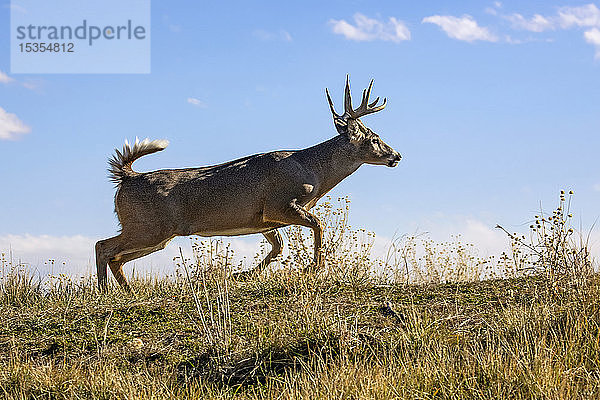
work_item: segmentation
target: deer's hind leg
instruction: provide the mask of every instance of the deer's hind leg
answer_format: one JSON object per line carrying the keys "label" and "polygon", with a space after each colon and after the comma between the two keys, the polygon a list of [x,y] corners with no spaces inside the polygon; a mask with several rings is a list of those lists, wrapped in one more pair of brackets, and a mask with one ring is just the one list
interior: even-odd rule
{"label": "deer's hind leg", "polygon": [[122,255],[118,260],[111,260],[108,264],[115,278],[121,287],[123,287],[126,291],[130,292],[132,291],[127,281],[123,272],[122,267],[126,262],[134,260],[145,256],[165,248],[172,238],[169,238],[156,246],[147,248]]}
{"label": "deer's hind leg", "polygon": [[146,240],[140,237],[127,237],[123,234],[105,240],[99,241],[96,245],[96,256],[99,290],[105,290],[107,286],[107,263],[110,267],[112,272],[119,285],[129,292],[131,289],[122,270],[123,264],[127,262],[147,255],[164,248],[167,244],[174,236],[166,238],[157,243]]}
{"label": "deer's hind leg", "polygon": [[279,232],[275,229],[268,231],[263,233],[264,236],[270,244],[271,244],[272,248],[268,255],[264,259],[255,269],[256,272],[259,272],[270,264],[271,261],[275,258],[282,252],[283,242]]}
{"label": "deer's hind leg", "polygon": [[98,287],[101,291],[105,290],[107,286],[107,266],[112,256],[117,250],[121,235],[98,241],[95,246]]}

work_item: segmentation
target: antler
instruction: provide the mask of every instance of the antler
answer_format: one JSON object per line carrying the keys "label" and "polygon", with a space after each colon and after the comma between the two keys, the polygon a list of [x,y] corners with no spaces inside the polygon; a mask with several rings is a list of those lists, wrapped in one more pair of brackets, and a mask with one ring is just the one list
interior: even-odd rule
{"label": "antler", "polygon": [[334,118],[342,118],[346,119],[348,118],[357,119],[363,116],[380,111],[385,108],[387,99],[384,98],[382,105],[376,106],[380,98],[378,96],[373,102],[369,103],[369,99],[374,80],[371,80],[368,89],[363,90],[362,100],[361,105],[357,108],[353,110],[349,79],[349,75],[347,75],[346,80],[344,105],[345,111],[343,115],[336,114],[328,89],[326,89],[326,93],[330,108]]}
{"label": "antler", "polygon": [[326,89],[326,94],[330,109],[335,119],[336,118],[341,118],[342,116],[336,113],[333,102],[331,98],[327,87]]}

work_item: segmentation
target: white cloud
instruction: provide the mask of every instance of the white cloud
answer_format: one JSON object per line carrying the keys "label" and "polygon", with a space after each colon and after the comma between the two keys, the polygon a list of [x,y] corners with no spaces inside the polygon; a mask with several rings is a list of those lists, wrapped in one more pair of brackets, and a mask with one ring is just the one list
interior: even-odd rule
{"label": "white cloud", "polygon": [[527,19],[522,15],[517,13],[503,17],[512,23],[513,28],[536,32],[542,32],[547,30],[562,29],[569,29],[575,27],[581,27],[585,28],[594,27],[600,27],[600,10],[593,4],[583,5],[585,6],[573,7],[560,7],[556,15],[550,16],[543,16],[539,14],[534,14],[532,18]]}
{"label": "white cloud", "polygon": [[504,17],[512,23],[513,28],[517,29],[521,29],[534,32],[542,32],[547,30],[554,29],[554,23],[551,19],[538,14],[535,14],[531,19],[527,19],[520,14],[514,14]]}
{"label": "white cloud", "polygon": [[457,40],[471,42],[479,40],[484,41],[496,42],[499,39],[485,27],[480,27],[474,19],[469,15],[465,15],[461,17],[434,15],[423,19],[421,23],[431,23],[437,25],[450,37]]}
{"label": "white cloud", "polygon": [[492,226],[475,219],[469,218],[466,219],[462,234],[466,242],[475,244],[477,248],[481,250],[488,255],[498,255],[509,250],[509,240],[506,235],[506,234]]}
{"label": "white cloud", "polygon": [[9,83],[13,81],[14,81],[14,79],[10,77],[5,73],[2,71],[0,71],[0,83]]}
{"label": "white cloud", "polygon": [[[6,261],[12,254],[13,264],[22,263],[30,267],[32,272],[41,276],[64,274],[73,277],[90,276],[96,273],[95,260],[95,243],[99,239],[80,235],[68,236],[36,235],[25,234],[21,235],[8,234],[0,236],[0,252],[5,254]],[[173,258],[179,254],[178,246],[169,245],[165,250],[129,263],[126,268],[126,275],[151,273],[161,275],[165,275],[173,271]],[[189,243],[178,243],[184,250],[184,254],[190,255],[191,251]],[[53,264],[49,260],[54,260]]]}
{"label": "white cloud", "polygon": [[31,128],[25,124],[14,114],[6,112],[1,106],[0,108],[0,140],[13,140],[17,138],[21,135],[29,133],[31,130]]}
{"label": "white cloud", "polygon": [[26,89],[33,90],[39,89],[40,85],[40,83],[35,81],[29,80],[22,83],[22,86],[26,88]]}
{"label": "white cloud", "polygon": [[593,185],[592,188],[594,191],[599,192],[600,192],[600,183],[597,183]]}
{"label": "white cloud", "polygon": [[290,33],[285,30],[280,30],[277,32],[272,32],[261,29],[255,29],[252,33],[255,38],[265,41],[271,41],[276,40],[288,42],[292,42],[292,37]]}
{"label": "white cloud", "polygon": [[27,89],[32,90],[38,89],[39,85],[39,84],[31,80],[29,80],[25,82],[19,82],[4,72],[0,70],[0,84],[7,84],[15,82],[21,85]]}
{"label": "white cloud", "polygon": [[[478,256],[485,257],[493,255],[497,258],[503,252],[511,254],[510,241],[507,236],[502,230],[495,228],[497,222],[492,219],[487,218],[484,220],[471,216],[437,214],[424,221],[420,221],[420,225],[415,231],[418,233],[423,232],[427,232],[427,236],[438,243],[451,241],[453,237],[460,235],[460,241],[464,244],[473,244],[473,250],[477,252]],[[600,261],[600,229],[596,228],[590,232],[584,229],[582,234],[585,240],[589,232],[589,238],[588,249],[596,261]],[[510,226],[505,226],[509,231],[528,237],[529,231],[527,227],[521,226],[516,227]],[[600,192],[600,184],[597,184],[598,188]]]}
{"label": "white cloud", "polygon": [[600,60],[600,31],[597,27],[592,29],[584,32],[584,37],[587,43],[589,43],[595,46],[596,48],[595,58]]}
{"label": "white cloud", "polygon": [[529,41],[531,40],[526,40],[514,38],[513,37],[509,35],[505,35],[503,41],[509,44],[521,44]]}
{"label": "white cloud", "polygon": [[182,29],[181,25],[175,24],[168,24],[167,27],[168,25],[169,30],[175,33],[178,33],[182,31]]}
{"label": "white cloud", "polygon": [[587,42],[592,44],[595,45],[600,45],[600,29],[596,28],[594,28],[585,32],[584,31],[584,36]]}
{"label": "white cloud", "polygon": [[12,256],[14,264],[22,262],[41,272],[46,269],[50,269],[49,260],[55,260],[55,265],[58,274],[62,272],[57,269],[68,267],[78,274],[85,270],[90,269],[93,262],[93,253],[94,239],[79,235],[73,236],[56,236],[44,235],[36,236],[28,234],[20,235],[7,234],[0,237],[0,252],[4,253],[7,260]]}
{"label": "white cloud", "polygon": [[559,9],[557,20],[558,24],[563,28],[570,28],[574,26],[581,27],[600,27],[600,10],[593,4],[587,4],[587,5],[576,7],[563,7]]}
{"label": "white cloud", "polygon": [[450,240],[454,236],[460,235],[461,241],[466,244],[473,244],[479,255],[483,257],[491,255],[497,256],[510,250],[509,241],[505,233],[495,227],[495,223],[487,223],[479,219],[469,216],[452,216],[438,215],[425,222],[425,227],[430,233],[432,238],[438,242]]}
{"label": "white cloud", "polygon": [[586,28],[583,35],[586,42],[596,47],[595,59],[600,59],[600,10],[594,3],[576,7],[562,7],[558,9],[556,15],[544,16],[537,14],[528,19],[519,14],[514,14],[503,17],[511,22],[513,28],[539,33],[550,30],[561,30],[576,28]]}
{"label": "white cloud", "polygon": [[182,31],[182,27],[180,24],[174,23],[172,21],[169,15],[163,15],[163,23],[167,26],[170,31],[175,33],[179,33]]}
{"label": "white cloud", "polygon": [[207,104],[204,102],[196,98],[190,97],[186,99],[188,103],[201,108],[207,108]]}
{"label": "white cloud", "polygon": [[596,229],[596,230],[589,232],[589,237],[585,236],[584,238],[587,242],[588,249],[595,263],[596,271],[598,271],[598,267],[600,267],[600,230]]}
{"label": "white cloud", "polygon": [[334,33],[342,35],[348,40],[361,41],[372,41],[376,40],[398,42],[411,39],[411,34],[407,26],[402,22],[391,16],[387,22],[367,17],[359,12],[353,15],[354,25],[344,20],[339,20],[331,19],[329,23]]}
{"label": "white cloud", "polygon": [[493,3],[493,7],[486,7],[484,11],[488,14],[492,15],[496,15],[498,14],[498,10],[502,8],[502,3],[498,1],[496,1]]}
{"label": "white cloud", "polygon": [[279,32],[281,33],[281,37],[286,41],[292,41],[292,37],[288,32],[283,30],[283,31]]}

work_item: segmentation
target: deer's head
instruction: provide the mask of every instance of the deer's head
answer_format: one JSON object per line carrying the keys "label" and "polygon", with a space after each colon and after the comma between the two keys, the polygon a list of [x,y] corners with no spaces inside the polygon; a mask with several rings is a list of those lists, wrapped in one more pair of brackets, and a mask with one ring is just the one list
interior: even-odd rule
{"label": "deer's head", "polygon": [[369,87],[363,91],[362,101],[360,107],[353,109],[350,89],[349,78],[347,75],[345,90],[344,113],[340,115],[336,113],[334,106],[327,88],[326,91],[327,98],[333,116],[334,124],[339,134],[345,137],[355,148],[357,155],[361,161],[369,164],[384,165],[391,167],[395,167],[401,159],[401,155],[390,146],[383,141],[377,134],[363,124],[360,118],[369,114],[377,112],[385,108],[386,104],[385,97],[381,105],[377,105],[379,97],[369,104],[369,98],[373,84],[373,80],[371,80]]}

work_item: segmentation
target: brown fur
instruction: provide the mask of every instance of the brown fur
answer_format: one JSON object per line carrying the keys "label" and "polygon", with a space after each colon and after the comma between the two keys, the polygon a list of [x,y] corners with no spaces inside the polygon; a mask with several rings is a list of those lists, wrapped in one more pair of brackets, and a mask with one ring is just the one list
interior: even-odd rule
{"label": "brown fur", "polygon": [[[131,164],[139,157],[165,148],[166,141],[138,141],[131,147],[128,143],[110,162],[112,179],[118,184],[115,207],[122,229],[119,235],[96,243],[96,257],[99,289],[107,287],[107,264],[119,284],[129,291],[129,286],[122,270],[123,264],[161,249],[174,237],[189,235],[212,236],[218,235],[229,236],[262,233],[272,245],[272,250],[256,269],[264,269],[282,250],[282,241],[277,229],[289,225],[299,225],[311,228],[314,234],[314,266],[321,266],[322,223],[310,211],[317,201],[342,180],[364,163],[395,166],[401,157],[357,118],[375,111],[365,105],[352,111],[348,81],[346,91],[345,114],[340,116],[334,113],[334,119],[339,135],[315,146],[301,150],[269,152],[246,157],[214,166],[195,168],[164,170],[142,173],[132,171]],[[368,103],[368,95],[363,95],[363,103]]]}

